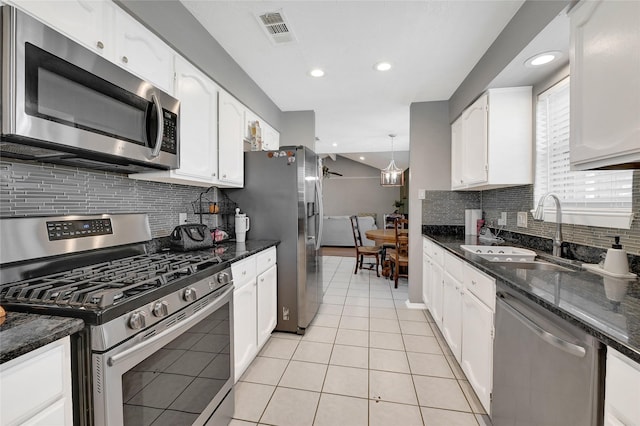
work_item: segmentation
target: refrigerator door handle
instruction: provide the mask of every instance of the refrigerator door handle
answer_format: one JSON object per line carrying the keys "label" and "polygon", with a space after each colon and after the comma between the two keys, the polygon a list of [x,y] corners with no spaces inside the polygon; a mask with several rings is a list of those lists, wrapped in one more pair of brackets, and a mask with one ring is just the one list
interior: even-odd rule
{"label": "refrigerator door handle", "polygon": [[321,175],[315,181],[316,191],[316,195],[318,202],[319,212],[319,223],[316,244],[316,250],[320,250],[322,240],[323,226],[323,203],[322,194]]}

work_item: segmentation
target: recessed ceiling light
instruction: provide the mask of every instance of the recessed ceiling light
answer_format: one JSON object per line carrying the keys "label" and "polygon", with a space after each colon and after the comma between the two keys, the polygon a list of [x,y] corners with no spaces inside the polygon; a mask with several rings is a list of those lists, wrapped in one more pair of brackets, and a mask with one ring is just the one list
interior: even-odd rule
{"label": "recessed ceiling light", "polygon": [[365,158],[364,156],[360,156],[359,158],[362,162],[363,160],[364,162]]}
{"label": "recessed ceiling light", "polygon": [[378,71],[387,71],[391,69],[391,64],[387,62],[379,62],[374,65],[374,69]]}
{"label": "recessed ceiling light", "polygon": [[557,51],[549,51],[551,52],[546,52],[538,54],[530,58],[525,61],[525,66],[533,68],[541,66],[549,63],[554,61],[558,59],[562,56],[562,53]]}
{"label": "recessed ceiling light", "polygon": [[314,69],[313,68],[310,72],[310,75],[313,77],[323,77],[325,74],[323,70],[318,68]]}
{"label": "recessed ceiling light", "polygon": [[337,147],[338,145],[338,144],[334,142],[333,144],[332,142],[332,146],[334,147]]}

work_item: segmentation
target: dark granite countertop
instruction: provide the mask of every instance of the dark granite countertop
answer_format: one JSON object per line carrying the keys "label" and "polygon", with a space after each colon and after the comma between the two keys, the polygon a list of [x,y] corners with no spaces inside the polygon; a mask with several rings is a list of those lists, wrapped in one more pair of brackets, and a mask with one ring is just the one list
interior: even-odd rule
{"label": "dark granite countertop", "polygon": [[280,241],[270,240],[248,240],[243,243],[239,243],[232,241],[222,243],[213,248],[214,252],[219,255],[223,262],[228,262],[232,263],[243,259],[265,250],[278,245]]}
{"label": "dark granite countertop", "polygon": [[52,342],[78,332],[84,328],[84,323],[81,319],[14,312],[7,312],[5,320],[0,326],[0,364],[6,362]]}
{"label": "dark granite countertop", "polygon": [[[471,253],[466,252],[460,248],[461,244],[484,244],[478,241],[476,237],[466,236],[437,235],[425,233],[423,234],[451,253],[463,259],[482,271],[553,313],[586,331],[606,345],[610,346],[634,360],[640,363],[640,282],[636,280],[621,280],[606,278],[601,275],[583,270],[575,262],[564,266],[576,268],[568,271],[536,270],[500,266]],[[551,260],[548,255],[540,254],[543,260]]]}
{"label": "dark granite countertop", "polygon": [[[3,363],[54,341],[77,332],[84,328],[84,323],[81,319],[14,312],[8,312],[5,321],[0,327],[0,363]],[[269,248],[277,245],[280,241],[268,240],[248,240],[244,243],[237,243],[233,241],[222,243],[211,249],[225,262],[231,263],[245,258]]]}

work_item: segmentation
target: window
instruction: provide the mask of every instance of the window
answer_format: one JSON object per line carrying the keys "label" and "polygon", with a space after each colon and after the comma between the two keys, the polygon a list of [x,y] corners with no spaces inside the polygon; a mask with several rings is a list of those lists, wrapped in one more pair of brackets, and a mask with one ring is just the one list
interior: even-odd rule
{"label": "window", "polygon": [[[570,97],[569,92],[570,82],[568,77],[539,95],[536,108],[536,166],[534,192],[534,209],[542,195],[551,192],[555,193],[561,201],[563,216],[562,222],[583,225],[622,228],[630,229],[632,217],[632,187],[633,171],[571,171],[569,153],[569,126]],[[545,221],[555,221],[555,206],[549,201],[545,211]]]}

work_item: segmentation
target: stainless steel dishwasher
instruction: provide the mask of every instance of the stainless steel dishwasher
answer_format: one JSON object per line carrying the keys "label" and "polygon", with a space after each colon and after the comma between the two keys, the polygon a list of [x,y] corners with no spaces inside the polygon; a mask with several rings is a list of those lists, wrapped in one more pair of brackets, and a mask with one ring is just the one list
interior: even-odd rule
{"label": "stainless steel dishwasher", "polygon": [[601,368],[603,357],[601,345],[596,339],[564,320],[505,288],[498,288],[495,321],[493,395],[491,407],[493,426],[513,425],[526,426],[558,425],[593,426],[601,424],[602,414],[601,398],[603,373]]}

